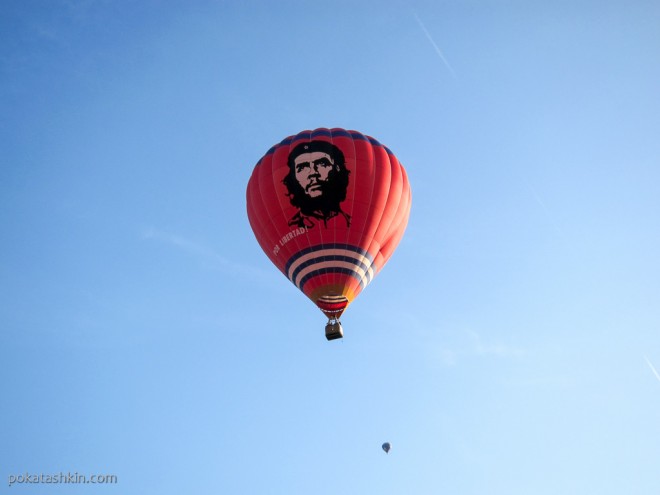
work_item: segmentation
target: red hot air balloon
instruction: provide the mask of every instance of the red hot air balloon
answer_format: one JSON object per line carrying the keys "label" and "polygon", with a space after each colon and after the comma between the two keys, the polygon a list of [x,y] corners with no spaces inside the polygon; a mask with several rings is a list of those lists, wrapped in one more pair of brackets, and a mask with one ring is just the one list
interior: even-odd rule
{"label": "red hot air balloon", "polygon": [[411,203],[411,192],[405,170],[391,151],[373,138],[351,130],[322,128],[288,137],[268,151],[255,166],[247,187],[247,213],[253,231],[264,252],[286,277],[304,293],[329,319],[326,329],[327,340],[344,337],[339,318],[346,308],[384,266],[400,241],[407,224]]}

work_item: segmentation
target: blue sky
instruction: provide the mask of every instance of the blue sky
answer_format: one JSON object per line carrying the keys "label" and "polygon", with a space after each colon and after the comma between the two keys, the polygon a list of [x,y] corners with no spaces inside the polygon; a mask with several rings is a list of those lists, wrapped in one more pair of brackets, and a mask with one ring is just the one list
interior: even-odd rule
{"label": "blue sky", "polygon": [[[80,493],[236,494],[437,493],[508,495],[659,494],[660,422],[660,140],[660,4],[652,1],[479,1],[303,2],[9,1],[0,6],[0,213],[2,233],[0,276],[0,493],[68,493],[72,487],[37,484],[7,486],[10,475],[69,472],[117,475],[118,485],[81,485],[72,489]],[[387,266],[344,314],[344,341],[325,341],[323,315],[267,261],[252,234],[245,214],[245,188],[254,164],[271,146],[290,134],[319,127],[354,128],[386,144],[406,167],[414,193],[408,232]],[[386,440],[393,444],[388,456],[379,447]]]}

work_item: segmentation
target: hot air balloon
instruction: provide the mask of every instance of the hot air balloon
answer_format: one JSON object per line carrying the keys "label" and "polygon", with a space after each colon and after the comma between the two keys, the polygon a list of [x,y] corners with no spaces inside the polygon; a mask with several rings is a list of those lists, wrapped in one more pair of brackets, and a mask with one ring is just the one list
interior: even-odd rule
{"label": "hot air balloon", "polygon": [[408,221],[411,203],[411,191],[405,170],[391,151],[373,138],[352,130],[319,128],[315,130],[307,130],[286,138],[271,148],[257,163],[249,180],[246,193],[248,218],[256,238],[263,250],[275,266],[327,316],[326,339],[331,340],[344,337],[339,318],[348,306],[372,280],[390,258],[402,237]]}
{"label": "hot air balloon", "polygon": [[385,442],[384,444],[383,442],[382,449],[386,452],[384,453],[388,454],[391,448],[391,444],[389,442]]}

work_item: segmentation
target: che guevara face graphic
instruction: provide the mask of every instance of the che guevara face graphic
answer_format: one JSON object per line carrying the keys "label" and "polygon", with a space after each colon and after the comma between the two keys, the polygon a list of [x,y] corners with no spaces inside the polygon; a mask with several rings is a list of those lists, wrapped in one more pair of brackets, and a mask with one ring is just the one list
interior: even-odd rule
{"label": "che guevara face graphic", "polygon": [[349,172],[346,168],[344,155],[338,147],[326,141],[312,141],[299,144],[290,153],[288,159],[288,166],[289,170],[283,182],[287,189],[291,204],[300,210],[289,221],[289,226],[311,228],[321,221],[327,228],[329,219],[340,216],[346,221],[346,226],[350,226],[350,216],[342,211],[340,204],[345,200],[348,183]]}
{"label": "che guevara face graphic", "polygon": [[328,178],[331,172],[334,168],[334,161],[329,154],[319,151],[303,153],[294,158],[294,169],[296,180],[310,198],[320,197],[323,193],[324,184],[328,183]]}

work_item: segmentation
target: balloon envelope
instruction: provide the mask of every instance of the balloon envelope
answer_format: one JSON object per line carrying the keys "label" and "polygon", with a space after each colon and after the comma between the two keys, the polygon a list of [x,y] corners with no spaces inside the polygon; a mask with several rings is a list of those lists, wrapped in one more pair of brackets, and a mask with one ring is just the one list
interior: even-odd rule
{"label": "balloon envelope", "polygon": [[257,163],[249,181],[246,194],[248,218],[255,235],[264,252],[283,274],[331,319],[337,319],[346,308],[373,279],[392,255],[406,228],[411,204],[411,192],[406,172],[392,152],[373,138],[352,130],[320,128],[288,137],[271,148]]}
{"label": "balloon envelope", "polygon": [[391,444],[389,442],[385,442],[382,446],[382,448],[386,453],[390,453],[389,452],[391,448]]}

